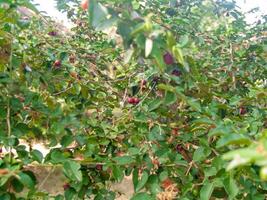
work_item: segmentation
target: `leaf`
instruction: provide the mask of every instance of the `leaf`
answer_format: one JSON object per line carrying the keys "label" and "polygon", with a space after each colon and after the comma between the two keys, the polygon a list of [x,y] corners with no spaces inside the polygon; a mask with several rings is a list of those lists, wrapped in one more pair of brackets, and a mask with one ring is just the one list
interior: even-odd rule
{"label": "leaf", "polygon": [[128,64],[130,61],[134,53],[134,49],[132,48],[131,48],[127,50],[124,55],[124,64]]}
{"label": "leaf", "polygon": [[198,150],[197,148],[193,155],[193,160],[196,162],[202,161],[208,157],[211,152],[209,149],[203,147],[199,147]]}
{"label": "leaf", "polygon": [[155,99],[149,103],[149,112],[150,112],[158,108],[162,103],[161,99],[157,98],[158,99]]}
{"label": "leaf", "polygon": [[138,183],[136,187],[136,192],[140,191],[145,185],[148,179],[149,175],[146,171],[143,171],[143,173],[140,181],[138,181]]}
{"label": "leaf", "polygon": [[132,147],[131,146],[128,150],[129,155],[138,155],[139,154],[141,150],[138,148]]}
{"label": "leaf", "polygon": [[150,54],[152,50],[153,46],[153,40],[149,38],[146,38],[145,49],[145,57],[148,57]]}
{"label": "leaf", "polygon": [[245,145],[251,144],[251,140],[247,137],[243,135],[239,134],[231,134],[224,136],[217,141],[216,146],[218,148],[220,148],[224,146],[231,145],[240,145],[247,144]]}
{"label": "leaf", "polygon": [[228,177],[230,178],[227,178],[223,181],[224,187],[229,196],[229,198],[230,200],[236,198],[234,197],[238,194],[239,190],[237,185],[235,181],[232,177]]}
{"label": "leaf", "polygon": [[60,143],[62,146],[62,147],[66,147],[70,145],[74,140],[73,136],[68,134],[68,135],[63,136]]}
{"label": "leaf", "polygon": [[116,180],[120,182],[120,180],[121,182],[124,176],[123,171],[119,166],[114,165],[113,167],[112,165],[112,172],[113,176],[115,179]]}
{"label": "leaf", "polygon": [[74,181],[78,181],[81,182],[82,180],[82,174],[80,168],[81,168],[80,164],[73,161],[66,161],[65,163],[64,161],[63,170],[64,174],[69,178]]}
{"label": "leaf", "polygon": [[11,182],[13,189],[14,187],[14,190],[18,193],[22,192],[22,191],[24,187],[23,183],[16,178],[14,178],[14,180],[13,178]]}
{"label": "leaf", "polygon": [[238,156],[238,157],[245,158],[252,160],[253,158],[253,160],[262,159],[264,156],[255,149],[249,148],[242,148],[244,149],[240,149],[234,150],[224,154],[222,157],[224,160],[229,160],[233,159]]}
{"label": "leaf", "polygon": [[136,194],[129,200],[153,200],[153,198],[148,194],[143,192],[141,193]]}
{"label": "leaf", "polygon": [[202,187],[200,191],[200,200],[209,200],[211,196],[215,186],[215,184],[213,183],[206,182]]}
{"label": "leaf", "polygon": [[169,49],[173,49],[172,48],[176,43],[176,41],[173,35],[170,31],[167,31],[167,35],[166,33],[167,39],[167,46]]}
{"label": "leaf", "polygon": [[103,6],[103,5],[99,3],[95,0],[90,0],[88,12],[89,12],[89,21],[90,25],[94,27],[95,28],[99,27],[107,20],[108,12],[107,8]]}
{"label": "leaf", "polygon": [[189,39],[188,35],[185,35],[181,36],[181,37],[179,41],[180,43],[180,47],[183,47],[187,45],[189,41]]}
{"label": "leaf", "polygon": [[147,187],[151,192],[153,194],[158,194],[161,190],[159,183],[159,179],[157,175],[150,175],[146,185],[147,185]]}
{"label": "leaf", "polygon": [[133,171],[132,182],[133,180],[134,189],[136,192],[136,188],[138,183],[138,168],[135,168]]}
{"label": "leaf", "polygon": [[20,182],[24,184],[24,185],[30,189],[33,189],[35,185],[34,180],[27,174],[23,172],[21,172],[18,174]]}
{"label": "leaf", "polygon": [[181,64],[184,65],[184,60],[182,51],[178,46],[174,46],[172,49],[172,52],[177,61]]}
{"label": "leaf", "polygon": [[191,99],[187,99],[187,103],[195,110],[199,112],[201,112],[201,106],[199,102],[197,100],[190,98]]}
{"label": "leaf", "polygon": [[113,116],[117,118],[122,116],[123,115],[123,111],[119,108],[114,108],[112,111]]}
{"label": "leaf", "polygon": [[232,160],[227,167],[227,170],[230,170],[236,167],[246,164],[250,162],[255,162],[263,160],[265,160],[264,155],[260,153],[255,149],[248,148],[244,148],[242,149],[234,150],[227,153],[222,156],[223,159],[226,160]]}
{"label": "leaf", "polygon": [[166,66],[163,59],[163,55],[162,57],[163,54],[161,50],[158,46],[154,44],[152,50],[151,55],[156,61],[156,63],[160,72],[163,72]]}
{"label": "leaf", "polygon": [[122,156],[120,157],[116,157],[112,159],[117,163],[115,164],[121,165],[125,165],[130,164],[134,162],[134,159],[130,156]]}
{"label": "leaf", "polygon": [[64,162],[66,159],[60,150],[56,149],[55,149],[53,150],[52,151],[51,156],[51,160],[56,163]]}
{"label": "leaf", "polygon": [[177,97],[175,93],[167,91],[165,96],[164,103],[164,104],[169,105],[170,105],[176,102],[177,101]]}
{"label": "leaf", "polygon": [[38,150],[35,149],[31,151],[31,156],[32,154],[33,159],[40,163],[42,163],[43,159],[43,154]]}
{"label": "leaf", "polygon": [[175,92],[175,88],[173,86],[164,84],[160,83],[162,84],[158,84],[158,88],[162,90],[165,90],[171,92]]}

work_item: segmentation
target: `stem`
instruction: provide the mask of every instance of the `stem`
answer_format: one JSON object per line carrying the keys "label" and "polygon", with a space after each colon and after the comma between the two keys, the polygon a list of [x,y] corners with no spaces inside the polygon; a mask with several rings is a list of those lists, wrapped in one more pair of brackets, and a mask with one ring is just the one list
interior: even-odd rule
{"label": "stem", "polygon": [[234,58],[233,57],[233,47],[231,41],[230,44],[230,50],[229,48],[230,52],[230,59],[231,65],[230,63],[231,67],[232,78],[233,84],[233,88],[236,89],[236,80],[235,73],[233,69]]}
{"label": "stem", "polygon": [[[6,115],[7,130],[8,142],[9,144],[9,142],[11,138],[11,131],[10,114],[10,103],[8,91],[9,91],[7,88],[7,100],[8,98],[7,107],[7,117]],[[14,26],[11,26],[11,45],[9,61],[9,75],[11,80],[12,78],[12,72],[13,64],[12,66],[13,50],[13,40]],[[8,149],[9,153],[9,158],[10,164],[12,161],[12,147],[8,144]]]}
{"label": "stem", "polygon": [[[7,124],[7,131],[8,139],[12,138],[11,137],[11,131],[10,116],[10,104],[8,99],[7,110],[6,122]],[[9,155],[9,160],[11,164],[12,161],[12,147],[10,146],[8,147]]]}

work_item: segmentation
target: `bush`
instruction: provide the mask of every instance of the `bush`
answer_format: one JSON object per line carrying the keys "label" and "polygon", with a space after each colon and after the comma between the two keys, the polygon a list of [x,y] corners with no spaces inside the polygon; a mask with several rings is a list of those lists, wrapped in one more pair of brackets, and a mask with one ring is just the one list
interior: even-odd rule
{"label": "bush", "polygon": [[[135,200],[158,199],[199,199],[204,200],[220,198],[237,199],[266,199],[267,134],[266,129],[266,54],[266,16],[252,26],[248,25],[234,2],[189,0],[185,1],[102,1],[90,0],[88,9],[82,10],[76,0],[71,1],[57,0],[58,9],[66,13],[75,24],[70,33],[63,32],[50,18],[41,16],[28,0],[14,2],[8,1],[0,4],[0,46],[6,49],[9,59],[3,58],[1,49],[0,96],[0,129],[1,145],[11,152],[2,156],[0,163],[0,199],[16,199],[24,187],[28,188],[25,199],[47,198],[52,195],[41,192],[35,187],[35,176],[24,168],[32,163],[58,165],[63,166],[63,171],[69,182],[64,186],[65,192],[64,197],[59,195],[54,199],[83,199],[87,198],[102,199],[115,199],[116,193],[108,188],[109,182],[117,182],[123,180],[124,176],[132,175],[135,194],[131,199]],[[21,139],[29,141],[42,139],[49,142],[49,147],[55,147],[45,156],[37,149],[26,150],[20,143]],[[23,18],[17,12],[19,6],[25,6],[37,13],[31,19]],[[117,35],[113,39],[103,31],[115,26]]]}

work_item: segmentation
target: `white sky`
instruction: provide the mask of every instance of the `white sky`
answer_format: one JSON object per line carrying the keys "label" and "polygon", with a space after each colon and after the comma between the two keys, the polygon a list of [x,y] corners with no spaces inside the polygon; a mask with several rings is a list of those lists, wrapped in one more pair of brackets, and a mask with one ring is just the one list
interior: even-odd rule
{"label": "white sky", "polygon": [[[71,27],[71,25],[66,16],[66,14],[63,14],[56,10],[55,5],[56,0],[33,0],[34,3],[37,3],[41,5],[37,8],[41,11],[45,11],[47,14],[48,15],[59,20],[59,21],[63,21],[63,24],[68,27]],[[267,0],[236,0],[238,6],[241,7],[242,11],[246,12],[251,9],[257,7],[261,8],[260,9],[260,13],[263,14],[267,14]],[[257,17],[257,15],[253,14],[251,14],[247,16],[247,19],[248,23],[252,23],[256,21]]]}

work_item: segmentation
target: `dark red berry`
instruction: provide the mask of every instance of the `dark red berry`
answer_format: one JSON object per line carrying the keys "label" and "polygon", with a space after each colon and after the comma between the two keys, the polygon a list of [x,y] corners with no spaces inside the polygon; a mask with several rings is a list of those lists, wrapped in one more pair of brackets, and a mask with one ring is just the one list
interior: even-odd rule
{"label": "dark red berry", "polygon": [[134,104],[135,101],[133,97],[128,97],[127,102],[130,104]]}
{"label": "dark red berry", "polygon": [[103,165],[99,164],[98,165],[97,163],[96,168],[98,171],[102,171],[103,169]]}
{"label": "dark red berry", "polygon": [[4,152],[3,151],[1,147],[0,149],[0,153]]}
{"label": "dark red berry", "polygon": [[147,84],[147,81],[143,79],[142,81],[141,79],[141,86],[143,86]]}
{"label": "dark red berry", "polygon": [[140,101],[140,99],[136,97],[134,99],[134,104],[138,104]]}
{"label": "dark red berry", "polygon": [[68,190],[70,187],[69,183],[65,183],[63,186],[64,191],[65,190]]}
{"label": "dark red berry", "polygon": [[54,65],[57,69],[58,68],[61,66],[61,61],[60,60],[56,60],[54,63]]}
{"label": "dark red berry", "polygon": [[57,32],[53,31],[52,31],[47,34],[50,36],[57,36]]}
{"label": "dark red berry", "polygon": [[239,114],[242,115],[246,114],[246,111],[247,113],[245,106],[244,108],[243,106],[239,108]]}
{"label": "dark red berry", "polygon": [[168,52],[166,53],[165,53],[163,57],[165,64],[170,65],[174,63],[174,60],[172,55]]}
{"label": "dark red berry", "polygon": [[177,69],[174,69],[171,74],[175,76],[177,76],[177,77],[182,75],[181,71]]}
{"label": "dark red berry", "polygon": [[176,151],[180,153],[183,152],[184,149],[183,149],[182,145],[178,144],[177,146],[176,144]]}

